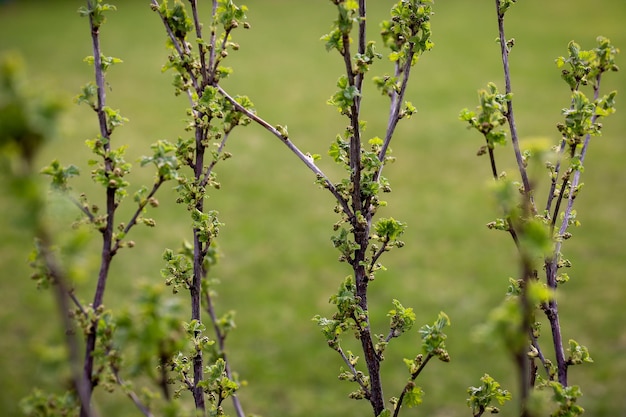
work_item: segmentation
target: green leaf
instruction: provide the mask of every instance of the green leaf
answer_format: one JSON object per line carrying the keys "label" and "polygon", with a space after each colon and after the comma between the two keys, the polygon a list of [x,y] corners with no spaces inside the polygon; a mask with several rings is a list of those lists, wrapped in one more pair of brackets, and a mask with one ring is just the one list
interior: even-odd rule
{"label": "green leaf", "polygon": [[405,390],[404,404],[410,408],[418,406],[422,403],[423,399],[423,390],[419,387],[414,385],[406,391]]}
{"label": "green leaf", "polygon": [[70,188],[67,183],[68,179],[79,175],[79,170],[76,166],[72,165],[65,167],[61,166],[58,160],[54,160],[49,166],[43,168],[40,172],[45,175],[52,176],[52,181],[51,185],[53,189],[61,191],[68,191]]}
{"label": "green leaf", "polygon": [[380,241],[385,243],[394,241],[403,234],[406,227],[406,223],[399,222],[392,218],[381,218],[375,224],[374,228],[376,235],[375,237]]}
{"label": "green leaf", "polygon": [[450,359],[449,355],[446,349],[445,342],[447,335],[442,331],[445,327],[450,325],[450,321],[448,317],[444,312],[440,312],[436,321],[432,325],[425,325],[420,328],[419,332],[422,338],[422,348],[425,354],[436,356],[441,360],[447,363]]}
{"label": "green leaf", "polygon": [[518,0],[501,0],[500,3],[498,11],[500,15],[504,15],[517,1]]}

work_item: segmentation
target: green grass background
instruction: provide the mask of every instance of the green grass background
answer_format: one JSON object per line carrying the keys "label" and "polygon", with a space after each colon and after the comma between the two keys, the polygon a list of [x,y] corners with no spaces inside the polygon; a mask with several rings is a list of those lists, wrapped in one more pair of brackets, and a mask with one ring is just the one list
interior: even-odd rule
{"label": "green grass background", "polygon": [[[499,343],[479,344],[473,334],[504,295],[508,277],[517,274],[514,248],[507,235],[488,231],[483,225],[498,215],[488,192],[489,161],[474,156],[482,140],[456,119],[460,108],[476,106],[476,90],[493,80],[502,85],[493,1],[441,0],[436,3],[432,26],[436,46],[417,64],[407,97],[420,110],[412,120],[402,122],[392,147],[399,160],[384,171],[394,189],[382,214],[408,223],[405,248],[388,254],[383,261],[388,268],[371,286],[372,323],[382,334],[393,297],[415,309],[419,324],[432,322],[441,309],[451,317],[448,342],[452,363],[431,363],[419,381],[426,393],[423,405],[402,415],[467,416],[466,388],[488,372],[516,394],[514,367]],[[369,416],[368,404],[346,399],[352,387],[336,379],[341,360],[327,347],[311,316],[333,314],[327,301],[349,269],[338,263],[329,239],[335,218],[331,196],[313,184],[314,177],[273,137],[254,125],[234,133],[228,146],[235,158],[217,167],[223,190],[213,191],[207,205],[218,210],[224,225],[219,241],[224,257],[212,274],[221,279],[219,309],[236,309],[238,328],[228,342],[234,367],[249,384],[240,394],[247,412],[273,416]],[[571,282],[559,293],[564,335],[588,346],[596,363],[571,369],[571,382],[583,386],[582,404],[590,416],[626,416],[626,365],[624,220],[626,176],[624,170],[626,120],[620,99],[618,114],[606,121],[603,136],[593,140],[584,175],[585,188],[576,203],[582,226],[564,248],[574,263]],[[335,53],[326,53],[318,37],[327,32],[334,17],[334,7],[324,0],[247,0],[252,29],[234,34],[242,49],[228,59],[235,72],[225,85],[232,94],[246,94],[253,100],[260,115],[272,123],[287,125],[294,141],[302,150],[322,154],[346,123],[325,101],[333,93],[342,62]],[[511,59],[517,121],[522,138],[545,136],[556,142],[560,109],[568,106],[568,91],[553,63],[573,38],[588,49],[600,33],[626,50],[626,4],[622,0],[528,1],[521,1],[508,15],[508,36],[517,38]],[[0,411],[3,416],[19,415],[17,403],[34,387],[58,387],[57,351],[48,346],[61,331],[51,293],[36,291],[25,260],[32,244],[26,218],[7,192],[0,194],[0,370]],[[124,64],[110,70],[109,104],[131,120],[113,136],[116,144],[129,144],[128,161],[136,161],[154,140],[183,136],[185,100],[173,97],[169,75],[159,71],[166,58],[162,26],[146,1],[111,1],[119,6],[102,30],[103,53],[123,58]],[[81,58],[91,54],[88,24],[75,13],[82,1],[15,1],[0,5],[0,51],[17,50],[24,56],[33,86],[66,96],[68,103],[92,74]],[[121,252],[115,261],[104,303],[115,308],[133,303],[138,282],[160,283],[161,253],[189,236],[185,207],[175,205],[171,189],[160,194],[161,206],[154,214],[159,226],[153,230],[134,229],[135,249]],[[98,200],[98,191],[89,181],[85,140],[96,134],[96,118],[86,107],[68,106],[57,137],[39,157],[42,166],[54,158],[81,166],[84,174],[75,187]],[[385,396],[398,395],[406,379],[401,357],[413,357],[420,342],[416,331],[389,346],[384,364]],[[369,136],[382,135],[386,124],[386,100],[368,86],[363,107]],[[98,396],[102,415],[134,416],[140,414],[119,394]],[[85,297],[93,291],[97,255],[88,251],[79,261],[84,278],[77,286]],[[369,2],[369,37],[378,40],[377,22],[386,17],[392,2],[380,0]],[[605,87],[626,94],[624,74],[607,75]],[[62,205],[53,212],[57,225],[76,216],[71,209]],[[135,185],[151,182],[152,173],[137,167],[131,179]],[[320,165],[337,180],[340,172],[326,156]],[[513,168],[508,149],[499,150],[502,168]],[[374,76],[390,69],[382,61],[370,71]],[[514,403],[503,408],[503,416],[515,416]]]}

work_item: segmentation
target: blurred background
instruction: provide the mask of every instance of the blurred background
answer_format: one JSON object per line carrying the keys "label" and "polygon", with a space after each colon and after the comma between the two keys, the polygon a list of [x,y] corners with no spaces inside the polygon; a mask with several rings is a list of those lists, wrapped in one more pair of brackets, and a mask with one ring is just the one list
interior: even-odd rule
{"label": "blurred background", "polygon": [[[371,286],[371,320],[377,332],[384,333],[392,298],[415,309],[418,327],[434,321],[439,310],[451,316],[448,343],[452,363],[431,363],[418,381],[425,391],[424,404],[402,415],[467,416],[466,390],[488,372],[516,395],[515,368],[499,342],[477,340],[476,331],[503,298],[510,278],[517,275],[514,246],[506,234],[487,230],[485,224],[500,215],[490,196],[488,159],[475,157],[483,139],[457,119],[460,109],[477,105],[477,91],[492,80],[503,88],[493,1],[442,0],[435,3],[432,26],[435,48],[419,59],[406,97],[419,109],[412,119],[402,122],[391,147],[398,160],[384,171],[393,189],[379,215],[406,222],[405,246],[382,259],[387,268]],[[237,326],[227,342],[233,366],[249,384],[240,393],[246,412],[272,416],[369,416],[369,404],[346,398],[353,387],[336,379],[342,363],[311,320],[314,315],[332,316],[333,309],[327,300],[350,270],[338,261],[330,240],[335,216],[331,195],[315,186],[313,175],[275,138],[254,125],[234,131],[227,148],[235,156],[216,168],[223,189],[211,192],[207,205],[219,211],[223,227],[218,241],[223,257],[211,274],[221,280],[218,310],[237,310]],[[623,381],[626,376],[626,338],[624,302],[626,178],[624,171],[626,121],[621,96],[626,93],[624,73],[611,73],[603,81],[604,92],[619,89],[617,114],[605,121],[603,136],[593,139],[576,208],[582,225],[564,246],[564,254],[572,260],[571,281],[559,293],[564,335],[588,347],[595,363],[571,368],[570,383],[580,385],[584,394],[580,401],[590,417],[626,415]],[[231,94],[249,95],[260,115],[273,124],[287,125],[293,141],[304,151],[325,156],[319,165],[337,182],[342,174],[325,153],[347,122],[325,101],[332,95],[343,64],[337,53],[327,53],[319,37],[328,32],[336,12],[330,1],[321,0],[247,0],[251,30],[233,34],[241,48],[226,61],[235,71],[224,85]],[[569,91],[554,63],[573,39],[586,49],[593,48],[598,34],[610,38],[616,46],[626,50],[626,3],[620,0],[560,0],[548,2],[525,0],[507,14],[507,36],[516,38],[511,61],[517,123],[522,140],[545,137],[557,143],[561,108],[569,107]],[[93,78],[89,66],[82,61],[91,51],[88,21],[75,13],[82,1],[0,1],[0,52],[18,51],[24,58],[33,88],[60,95],[69,103],[54,141],[39,156],[38,167],[55,159],[81,167],[82,174],[73,187],[98,202],[101,194],[89,179],[87,140],[96,135],[96,117],[88,107],[71,104],[80,87]],[[155,140],[185,137],[185,99],[172,95],[171,74],[160,71],[167,57],[164,31],[148,0],[110,1],[119,8],[102,28],[103,53],[121,58],[125,62],[109,70],[108,104],[131,120],[112,137],[114,146],[129,144],[127,160],[134,163],[131,191],[152,181],[152,171],[136,162]],[[34,388],[51,389],[58,386],[61,330],[51,292],[36,290],[27,261],[33,240],[17,202],[5,192],[0,194],[0,370],[0,408],[2,416],[20,416],[18,402]],[[190,238],[187,213],[168,185],[159,196],[161,207],[151,213],[158,223],[155,229],[136,228],[131,235],[137,246],[116,256],[104,303],[111,308],[131,307],[142,283],[161,284],[162,252]],[[387,397],[399,394],[407,378],[402,357],[414,357],[419,345],[417,330],[389,345],[383,365]],[[365,92],[364,113],[369,137],[385,134],[387,101],[368,84]],[[96,235],[79,261],[78,293],[92,295],[97,273]],[[120,393],[98,395],[102,415],[141,415]],[[392,2],[379,0],[368,3],[369,38],[380,41],[378,22],[387,18]],[[65,231],[79,213],[59,202],[50,209],[56,225]],[[514,170],[509,147],[498,149],[500,169]],[[391,71],[384,60],[371,69],[369,77]],[[502,409],[503,416],[517,415],[513,401]],[[545,184],[548,177],[539,169],[537,180]],[[175,296],[186,304],[186,294]]]}

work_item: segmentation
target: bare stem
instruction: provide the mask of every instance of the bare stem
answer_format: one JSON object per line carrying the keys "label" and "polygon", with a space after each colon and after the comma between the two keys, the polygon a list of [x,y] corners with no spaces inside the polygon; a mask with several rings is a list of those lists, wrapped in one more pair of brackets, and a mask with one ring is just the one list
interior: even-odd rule
{"label": "bare stem", "polygon": [[269,123],[241,105],[232,97],[219,85],[215,86],[221,94],[240,112],[261,126],[284,143],[289,149],[293,153],[322,181],[324,185],[333,195],[342,208],[343,212],[351,219],[353,214],[346,200],[337,190],[332,182],[320,168],[316,166],[312,158],[303,153],[290,139]]}

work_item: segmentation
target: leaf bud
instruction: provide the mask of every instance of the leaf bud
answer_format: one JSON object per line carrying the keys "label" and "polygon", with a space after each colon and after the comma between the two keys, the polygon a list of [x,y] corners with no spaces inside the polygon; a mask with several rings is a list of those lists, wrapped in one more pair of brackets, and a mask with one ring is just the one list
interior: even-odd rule
{"label": "leaf bud", "polygon": [[226,50],[222,50],[220,53],[221,57],[223,57],[224,58],[228,56],[228,52]]}

